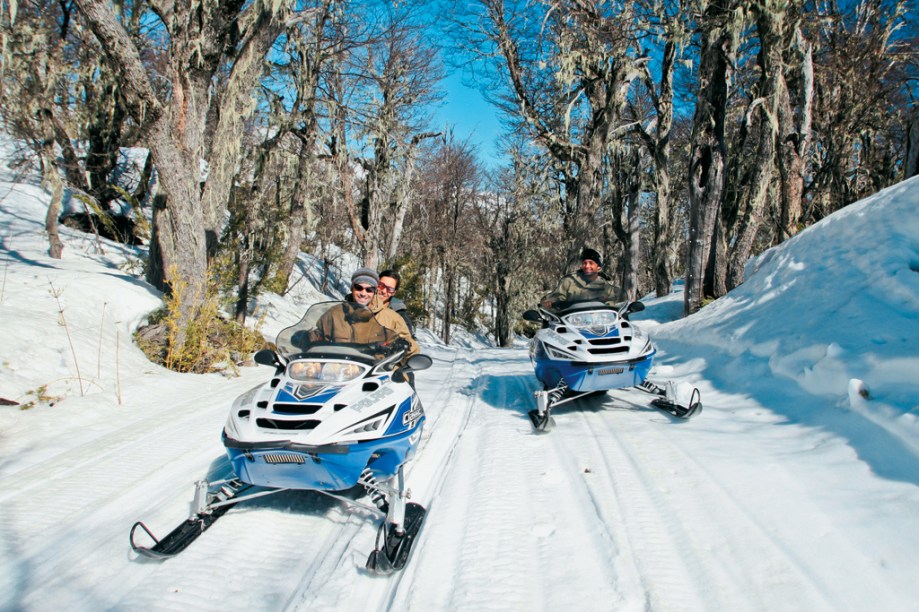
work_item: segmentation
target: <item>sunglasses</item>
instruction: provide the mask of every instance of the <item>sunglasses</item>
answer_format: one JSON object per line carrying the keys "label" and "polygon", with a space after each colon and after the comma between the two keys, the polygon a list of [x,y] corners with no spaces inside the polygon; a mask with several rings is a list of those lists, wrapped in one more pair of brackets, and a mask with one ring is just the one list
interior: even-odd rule
{"label": "sunglasses", "polygon": [[391,293],[395,293],[397,289],[395,288],[397,287],[391,287],[383,283],[381,283],[378,287],[378,291],[382,292]]}
{"label": "sunglasses", "polygon": [[359,292],[368,293],[375,293],[376,289],[374,286],[356,284],[352,286],[352,290]]}

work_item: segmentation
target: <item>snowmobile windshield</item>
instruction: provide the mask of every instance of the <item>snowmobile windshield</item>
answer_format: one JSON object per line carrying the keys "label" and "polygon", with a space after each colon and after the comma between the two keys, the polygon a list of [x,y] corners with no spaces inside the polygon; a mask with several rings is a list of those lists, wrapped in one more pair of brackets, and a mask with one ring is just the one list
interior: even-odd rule
{"label": "snowmobile windshield", "polygon": [[347,359],[371,364],[406,349],[409,344],[394,331],[381,325],[372,312],[364,306],[351,302],[336,301],[319,303],[312,306],[298,323],[281,331],[276,340],[277,351],[286,356]]}

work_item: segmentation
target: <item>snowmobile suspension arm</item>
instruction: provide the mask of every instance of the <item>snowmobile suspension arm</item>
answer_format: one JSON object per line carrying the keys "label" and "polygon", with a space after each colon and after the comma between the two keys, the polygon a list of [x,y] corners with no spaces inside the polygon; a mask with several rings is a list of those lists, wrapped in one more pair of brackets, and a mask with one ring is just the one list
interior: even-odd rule
{"label": "snowmobile suspension arm", "polygon": [[240,502],[289,490],[286,488],[280,488],[276,489],[272,489],[259,492],[236,497],[217,502],[213,502],[208,505],[208,509],[214,509],[223,506],[236,504]]}

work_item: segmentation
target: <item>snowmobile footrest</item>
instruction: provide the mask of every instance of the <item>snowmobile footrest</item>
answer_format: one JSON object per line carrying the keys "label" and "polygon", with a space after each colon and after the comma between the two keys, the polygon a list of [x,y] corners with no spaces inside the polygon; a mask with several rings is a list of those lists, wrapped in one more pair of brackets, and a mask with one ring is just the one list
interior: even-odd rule
{"label": "snowmobile footrest", "polygon": [[405,508],[405,512],[403,528],[401,533],[397,533],[393,525],[384,521],[380,528],[377,538],[377,548],[370,553],[365,568],[372,573],[386,575],[402,569],[407,562],[413,546],[424,520],[426,512],[425,508],[415,503],[408,503]]}

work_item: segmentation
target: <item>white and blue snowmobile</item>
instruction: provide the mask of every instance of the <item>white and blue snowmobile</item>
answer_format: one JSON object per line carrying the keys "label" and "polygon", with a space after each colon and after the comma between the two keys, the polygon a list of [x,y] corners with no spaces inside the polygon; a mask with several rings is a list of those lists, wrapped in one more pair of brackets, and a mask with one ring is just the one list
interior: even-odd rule
{"label": "white and blue snowmobile", "polygon": [[559,302],[551,309],[542,307],[524,312],[524,320],[542,323],[543,328],[537,331],[529,346],[530,358],[543,389],[535,393],[537,408],[527,413],[537,431],[547,431],[556,425],[550,411],[555,407],[588,395],[634,386],[653,395],[652,406],[680,418],[690,418],[702,410],[700,393],[693,388],[688,404],[678,403],[673,384],[659,385],[647,380],[656,351],[649,337],[629,321],[629,314],[643,310],[642,302],[627,302],[617,309],[597,301]]}
{"label": "white and blue snowmobile", "polygon": [[[255,354],[255,362],[275,368],[273,378],[242,395],[233,403],[222,436],[234,476],[217,482],[197,481],[191,516],[163,539],[157,539],[141,521],[131,528],[130,543],[135,552],[148,557],[167,558],[183,550],[231,507],[246,500],[290,489],[316,491],[365,509],[382,519],[375,548],[365,565],[370,572],[386,574],[404,567],[427,511],[420,504],[408,502],[402,468],[417,449],[425,420],[423,407],[406,374],[428,368],[433,361],[426,355],[414,355],[401,365],[409,344],[364,312],[360,324],[375,326],[369,336],[385,340],[371,344],[326,341],[316,324],[329,310],[340,307],[342,313],[355,312],[355,305],[344,302],[327,302],[313,305],[297,324],[281,331],[276,340],[276,350],[264,349]],[[343,494],[356,486],[365,489],[371,504],[361,503]],[[153,546],[139,545],[135,539],[139,528],[153,540]]]}

